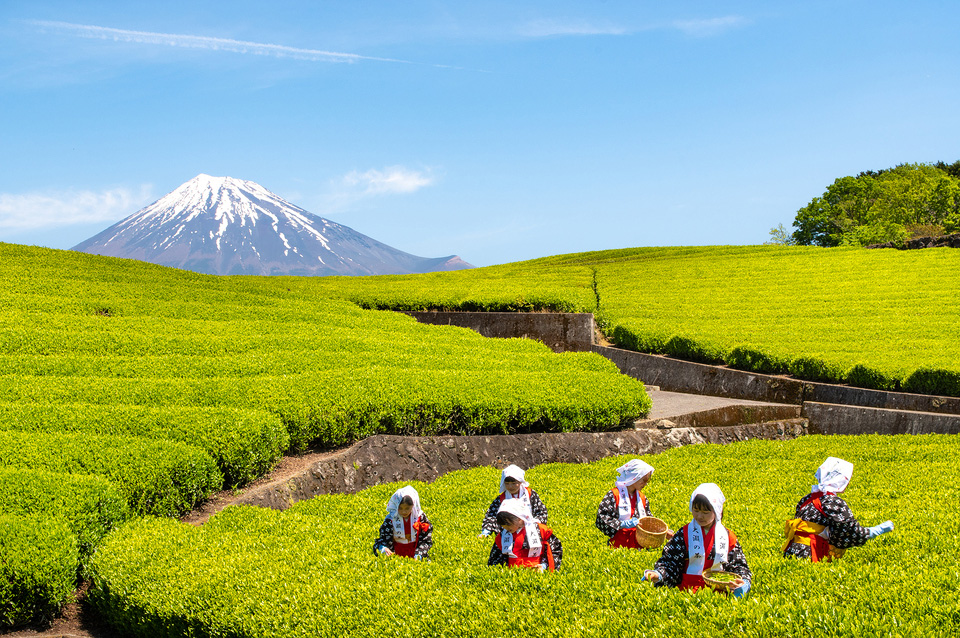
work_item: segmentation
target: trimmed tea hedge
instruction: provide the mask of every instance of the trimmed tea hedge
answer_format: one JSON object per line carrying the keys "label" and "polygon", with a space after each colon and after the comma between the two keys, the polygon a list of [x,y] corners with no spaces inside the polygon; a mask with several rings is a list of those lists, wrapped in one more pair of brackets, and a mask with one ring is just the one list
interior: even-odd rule
{"label": "trimmed tea hedge", "polygon": [[230,488],[247,483],[264,474],[275,464],[289,445],[289,436],[279,417],[266,411],[211,407],[150,407],[118,404],[102,405],[79,403],[55,404],[17,403],[0,403],[0,429],[43,432],[82,432],[100,435],[120,435],[177,441],[202,449],[214,459],[224,476],[225,485]]}
{"label": "trimmed tea hedge", "polygon": [[92,555],[102,538],[110,531],[129,518],[127,503],[116,487],[108,480],[100,476],[80,474],[73,475],[39,470],[0,467],[0,513],[54,517],[66,522],[77,539],[81,560],[85,561]]}
{"label": "trimmed tea hedge", "polygon": [[127,502],[132,514],[178,515],[190,510],[195,504],[222,486],[222,476],[211,458],[201,450],[181,443],[128,437],[76,434],[0,431],[0,467],[28,470],[42,470],[71,474],[90,474],[104,476],[113,483]]}
{"label": "trimmed tea hedge", "polygon": [[12,628],[32,622],[41,622],[51,619],[70,598],[74,590],[79,562],[77,540],[64,521],[46,517],[13,515],[0,513],[0,628]]}

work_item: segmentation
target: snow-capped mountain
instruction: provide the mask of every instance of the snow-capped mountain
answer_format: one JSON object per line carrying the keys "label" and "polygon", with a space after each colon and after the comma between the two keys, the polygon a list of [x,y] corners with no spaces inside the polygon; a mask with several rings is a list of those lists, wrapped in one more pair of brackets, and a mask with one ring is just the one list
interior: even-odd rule
{"label": "snow-capped mountain", "polygon": [[73,248],[88,253],[128,258],[210,274],[225,275],[362,275],[399,274],[461,269],[473,267],[458,257],[422,258],[395,249],[342,225],[312,214],[288,202],[254,182],[201,174],[155,202]]}

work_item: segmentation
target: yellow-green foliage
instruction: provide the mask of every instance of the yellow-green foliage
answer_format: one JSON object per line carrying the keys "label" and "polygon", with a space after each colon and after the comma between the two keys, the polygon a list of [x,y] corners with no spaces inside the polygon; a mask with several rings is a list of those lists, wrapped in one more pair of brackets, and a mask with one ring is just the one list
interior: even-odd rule
{"label": "yellow-green foliage", "polygon": [[[213,458],[223,473],[226,486],[231,487],[249,482],[265,473],[289,444],[288,432],[277,416],[265,411],[223,408],[175,407],[148,407],[129,405],[98,405],[86,403],[59,403],[0,403],[0,429],[43,432],[81,432],[100,435],[125,435],[181,442],[199,447]],[[37,362],[52,363],[57,357],[31,357]]]}
{"label": "yellow-green foliage", "polygon": [[93,552],[103,536],[129,517],[127,502],[114,484],[101,476],[82,474],[68,474],[45,471],[0,467],[0,514],[37,515],[59,518],[68,524],[77,539],[81,560],[86,560]]}
{"label": "yellow-green foliage", "polygon": [[[550,509],[549,525],[564,543],[564,568],[556,574],[485,567],[492,539],[477,537],[482,518],[497,489],[500,472],[492,468],[453,472],[428,485],[416,483],[424,510],[435,524],[432,564],[374,557],[372,549],[389,495],[402,484],[381,485],[354,495],[321,496],[283,512],[247,507],[230,507],[199,529],[170,520],[144,520],[129,524],[110,537],[95,560],[95,585],[89,597],[109,621],[133,636],[223,635],[238,636],[376,636],[387,635],[486,636],[517,635],[612,636],[636,635],[855,636],[948,635],[955,630],[960,604],[954,594],[960,571],[960,531],[955,520],[959,442],[948,436],[809,437],[789,442],[752,441],[724,446],[698,445],[645,458],[657,469],[647,491],[654,512],[675,529],[689,521],[689,494],[701,482],[717,482],[727,496],[724,523],[737,534],[754,575],[752,591],[746,599],[730,599],[705,590],[695,595],[640,583],[641,571],[652,566],[660,551],[610,550],[594,525],[595,511],[624,457],[577,465],[553,464],[532,468],[526,476]],[[813,481],[813,471],[830,454],[855,463],[854,479],[844,496],[861,523],[872,525],[891,517],[897,530],[849,551],[839,563],[815,564],[781,557],[783,525]]]}
{"label": "yellow-green foliage", "polygon": [[[465,329],[422,325],[398,313],[362,310],[350,301],[333,299],[310,278],[223,278],[182,272],[141,263],[3,244],[0,274],[8,275],[11,287],[0,292],[0,363],[9,374],[0,377],[0,401],[11,404],[138,406],[146,408],[231,408],[266,411],[278,416],[288,431],[290,445],[298,450],[313,442],[334,446],[375,433],[469,433],[612,428],[646,413],[651,405],[642,385],[619,374],[615,366],[595,354],[557,355],[531,340],[489,340]],[[170,438],[210,449],[210,437],[196,428],[186,437],[182,426],[169,426]],[[253,475],[243,464],[237,470],[232,452],[217,459],[233,484]],[[251,451],[258,471],[277,458],[277,445]],[[264,421],[261,438],[277,441]],[[486,290],[500,281],[496,277],[479,287]],[[151,425],[152,437],[163,434]],[[346,286],[351,280],[329,280]]]}
{"label": "yellow-green foliage", "polygon": [[182,443],[133,437],[101,436],[74,433],[26,432],[0,430],[0,467],[24,470],[44,470],[56,473],[103,476],[110,480],[127,502],[133,514],[178,515],[188,511],[222,484],[222,476],[211,458],[201,450]]}
{"label": "yellow-green foliage", "polygon": [[79,564],[77,540],[66,522],[54,518],[39,516],[22,516],[0,513],[0,628],[14,627],[33,621],[50,620],[68,600],[73,591]]}
{"label": "yellow-green foliage", "polygon": [[[620,347],[769,373],[790,373],[806,380],[848,383],[863,387],[960,396],[960,250],[945,248],[906,251],[774,246],[718,246],[704,247],[637,248],[569,254],[477,270],[398,277],[354,278],[341,295],[366,306],[407,308],[406,298],[418,298],[418,307],[468,308],[499,297],[499,288],[513,291],[537,286],[541,296],[565,300],[551,309],[597,312],[598,325]],[[321,296],[338,296],[339,280],[301,280],[300,289]]]}

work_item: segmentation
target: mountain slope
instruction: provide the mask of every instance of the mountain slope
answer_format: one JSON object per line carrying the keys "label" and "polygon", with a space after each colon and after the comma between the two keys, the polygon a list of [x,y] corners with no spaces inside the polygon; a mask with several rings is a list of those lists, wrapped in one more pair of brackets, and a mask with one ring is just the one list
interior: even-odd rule
{"label": "mountain slope", "polygon": [[209,274],[230,275],[369,275],[417,273],[444,270],[456,270],[473,267],[458,257],[423,258],[398,250],[342,225],[312,214],[288,202],[254,182],[201,174],[150,205],[73,248],[82,252],[135,259]]}

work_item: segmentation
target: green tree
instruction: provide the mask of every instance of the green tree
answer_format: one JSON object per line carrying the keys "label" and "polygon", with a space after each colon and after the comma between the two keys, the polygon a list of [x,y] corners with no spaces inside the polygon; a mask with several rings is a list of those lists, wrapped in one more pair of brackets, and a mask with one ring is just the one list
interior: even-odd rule
{"label": "green tree", "polygon": [[937,165],[921,164],[903,164],[891,169],[864,172],[855,177],[838,178],[824,193],[799,210],[793,224],[793,239],[797,244],[827,246],[850,245],[866,245],[891,241],[900,243],[913,236],[960,231],[960,179],[951,174],[955,167],[960,173],[960,162],[948,166],[941,162]]}

